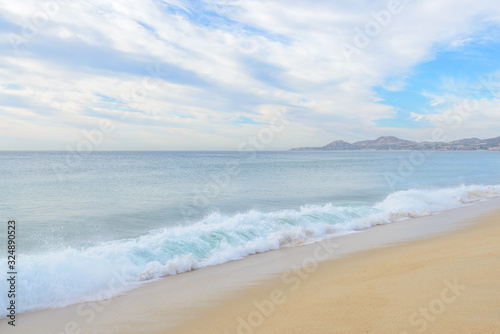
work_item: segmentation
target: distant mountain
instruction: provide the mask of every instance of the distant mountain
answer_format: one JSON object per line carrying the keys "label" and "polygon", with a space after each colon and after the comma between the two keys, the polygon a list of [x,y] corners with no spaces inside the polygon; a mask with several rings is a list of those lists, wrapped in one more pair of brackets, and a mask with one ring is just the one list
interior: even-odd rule
{"label": "distant mountain", "polygon": [[458,145],[474,145],[479,144],[483,141],[481,139],[475,138],[466,138],[468,139],[463,139],[450,142],[449,144]]}
{"label": "distant mountain", "polygon": [[340,141],[335,141],[330,143],[323,147],[322,148],[326,150],[349,150],[353,149],[353,145],[342,140],[338,140]]}
{"label": "distant mountain", "polygon": [[322,147],[306,147],[292,148],[291,151],[326,151],[349,150],[436,150],[443,151],[458,150],[500,150],[500,136],[495,138],[481,140],[477,138],[470,138],[452,141],[447,143],[443,142],[416,142],[402,139],[392,136],[385,136],[377,139],[357,142],[351,144],[342,140],[332,142]]}
{"label": "distant mountain", "polygon": [[484,140],[485,144],[491,147],[500,147],[500,135],[499,137],[488,139]]}
{"label": "distant mountain", "polygon": [[417,143],[407,140],[400,139],[392,136],[388,136],[386,137],[381,137],[375,140],[371,140],[358,142],[352,145],[358,149],[365,149],[388,150],[396,148],[401,149],[407,148]]}

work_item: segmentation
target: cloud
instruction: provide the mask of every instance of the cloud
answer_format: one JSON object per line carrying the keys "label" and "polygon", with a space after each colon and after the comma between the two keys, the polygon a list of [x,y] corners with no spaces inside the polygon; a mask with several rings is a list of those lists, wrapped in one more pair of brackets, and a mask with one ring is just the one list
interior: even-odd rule
{"label": "cloud", "polygon": [[[102,118],[116,122],[116,132],[108,143],[112,149],[236,149],[240,141],[260,129],[268,119],[261,112],[268,105],[286,106],[294,123],[271,148],[314,145],[334,139],[365,139],[381,134],[403,133],[404,127],[378,127],[378,121],[398,117],[398,108],[381,99],[376,89],[380,87],[394,91],[405,90],[417,66],[435,59],[442,50],[472,50],[474,43],[497,43],[500,9],[490,1],[404,1],[391,13],[391,1],[294,1],[207,1],[138,1],[127,0],[110,3],[97,1],[25,1],[21,4],[6,2],[0,3],[0,114],[3,121],[16,126],[2,127],[6,137],[18,138],[22,127],[33,130],[26,140],[0,140],[0,149],[29,149],[39,138],[48,149],[62,149],[77,138],[83,129],[94,128]],[[430,88],[423,93],[429,97],[428,110],[413,109],[409,121],[435,125],[445,106],[446,88],[436,91]],[[470,119],[456,134],[469,133],[480,126],[493,127],[486,120],[497,100],[489,95],[483,117]],[[417,139],[426,132],[409,124],[404,137]],[[345,45],[352,45],[354,52],[346,59]],[[366,46],[356,46],[364,37]]]}

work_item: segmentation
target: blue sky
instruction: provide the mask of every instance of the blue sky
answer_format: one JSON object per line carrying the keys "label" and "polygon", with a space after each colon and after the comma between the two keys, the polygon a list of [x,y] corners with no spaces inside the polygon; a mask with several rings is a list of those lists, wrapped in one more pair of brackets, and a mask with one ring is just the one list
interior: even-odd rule
{"label": "blue sky", "polygon": [[445,50],[436,52],[433,59],[416,66],[406,78],[404,89],[394,91],[381,87],[374,87],[375,92],[383,99],[384,103],[391,105],[397,109],[397,116],[386,119],[377,120],[376,126],[408,128],[421,128],[432,127],[432,123],[417,121],[411,117],[412,112],[432,113],[437,111],[430,105],[434,99],[430,98],[429,94],[437,94],[441,96],[448,94],[456,95],[465,98],[494,99],[497,92],[485,88],[476,93],[477,86],[481,84],[481,78],[486,78],[500,69],[500,44],[496,41],[491,41],[478,43],[470,42],[453,50]]}
{"label": "blue sky", "polygon": [[450,140],[465,137],[495,137],[500,135],[500,6],[492,1],[402,1],[393,8],[390,1],[312,1],[208,0],[202,1],[156,0],[108,2],[52,0],[45,2],[27,0],[21,3],[1,2],[0,10],[0,150],[63,150],[76,147],[92,133],[99,133],[102,122],[112,122],[113,129],[91,148],[97,150],[235,150],[249,139],[272,131],[277,119],[286,118],[286,128],[275,132],[261,147],[271,150],[300,146],[323,145],[333,140],[357,141],[389,134],[415,140],[429,140],[434,128],[442,129]]}

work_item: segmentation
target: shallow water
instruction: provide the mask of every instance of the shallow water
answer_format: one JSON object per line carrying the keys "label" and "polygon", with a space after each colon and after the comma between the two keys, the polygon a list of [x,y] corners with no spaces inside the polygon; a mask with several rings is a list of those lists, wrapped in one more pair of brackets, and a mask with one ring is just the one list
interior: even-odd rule
{"label": "shallow water", "polygon": [[[255,155],[238,152],[94,152],[76,157],[64,152],[0,152],[0,212],[6,223],[8,219],[17,219],[17,240],[19,288],[29,293],[22,294],[19,301],[19,311],[63,305],[97,298],[117,270],[132,282],[140,282],[197,268],[226,262],[259,252],[316,241],[328,237],[351,233],[356,230],[455,208],[500,195],[500,152],[341,152],[263,152]],[[6,235],[2,233],[1,248],[5,249]],[[0,306],[8,303],[5,295],[0,297]],[[5,259],[0,258],[0,267],[6,267]],[[0,289],[5,290],[5,283],[0,283]]]}

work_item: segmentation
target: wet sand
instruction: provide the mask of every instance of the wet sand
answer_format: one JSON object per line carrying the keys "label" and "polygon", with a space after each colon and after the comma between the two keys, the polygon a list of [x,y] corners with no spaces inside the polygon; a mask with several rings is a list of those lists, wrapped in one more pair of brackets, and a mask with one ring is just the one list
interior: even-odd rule
{"label": "wet sand", "polygon": [[[145,285],[112,299],[71,305],[63,308],[43,310],[18,315],[15,328],[8,325],[6,319],[0,320],[0,333],[180,333],[389,333],[498,333],[500,320],[500,201],[493,200],[436,215],[377,227],[314,244],[284,249],[250,256],[245,259],[169,277]],[[117,279],[113,284],[130,284]]]}

